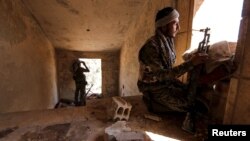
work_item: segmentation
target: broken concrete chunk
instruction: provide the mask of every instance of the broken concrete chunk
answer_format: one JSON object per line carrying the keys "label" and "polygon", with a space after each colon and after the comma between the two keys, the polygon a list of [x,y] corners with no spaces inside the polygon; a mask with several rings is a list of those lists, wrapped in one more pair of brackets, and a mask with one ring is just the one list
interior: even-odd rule
{"label": "broken concrete chunk", "polygon": [[105,129],[105,141],[137,141],[150,141],[150,139],[144,132],[136,131],[132,131],[131,128],[127,127],[126,122],[127,121],[117,121],[117,122],[113,124]]}
{"label": "broken concrete chunk", "polygon": [[118,121],[116,122],[110,126],[105,129],[105,133],[110,134],[108,135],[113,135],[118,134],[125,131],[131,131],[131,129],[132,128],[128,127],[127,128],[126,121]]}

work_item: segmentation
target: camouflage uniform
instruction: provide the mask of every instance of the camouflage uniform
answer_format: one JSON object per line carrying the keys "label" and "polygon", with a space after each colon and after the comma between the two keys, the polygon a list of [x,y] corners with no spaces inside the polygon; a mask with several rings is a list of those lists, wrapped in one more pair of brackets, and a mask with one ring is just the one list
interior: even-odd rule
{"label": "camouflage uniform", "polygon": [[193,66],[191,62],[187,61],[178,66],[173,67],[176,59],[175,47],[174,46],[173,38],[164,36],[161,32],[157,31],[155,35],[148,40],[139,51],[139,57],[140,69],[138,83],[138,87],[141,93],[142,92],[144,96],[149,95],[151,100],[162,105],[167,109],[172,110],[170,111],[187,112],[191,104],[188,102],[189,96],[187,90],[187,85],[178,80],[177,78],[182,75],[186,72],[192,70]]}

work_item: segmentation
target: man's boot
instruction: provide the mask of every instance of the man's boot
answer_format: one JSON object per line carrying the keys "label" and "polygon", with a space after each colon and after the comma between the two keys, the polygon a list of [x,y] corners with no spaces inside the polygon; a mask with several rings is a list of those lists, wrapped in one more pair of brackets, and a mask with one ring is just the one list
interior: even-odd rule
{"label": "man's boot", "polygon": [[185,131],[190,133],[193,134],[195,133],[195,126],[194,115],[189,112],[186,114],[186,115],[185,119],[182,125],[182,129],[185,130]]}

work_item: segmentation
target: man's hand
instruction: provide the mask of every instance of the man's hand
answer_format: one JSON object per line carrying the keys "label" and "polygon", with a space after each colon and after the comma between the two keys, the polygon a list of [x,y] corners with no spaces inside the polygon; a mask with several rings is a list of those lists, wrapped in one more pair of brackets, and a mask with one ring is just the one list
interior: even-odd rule
{"label": "man's hand", "polygon": [[208,54],[204,53],[197,53],[193,54],[193,55],[190,59],[190,60],[194,66],[205,63],[206,62],[210,59],[209,58]]}

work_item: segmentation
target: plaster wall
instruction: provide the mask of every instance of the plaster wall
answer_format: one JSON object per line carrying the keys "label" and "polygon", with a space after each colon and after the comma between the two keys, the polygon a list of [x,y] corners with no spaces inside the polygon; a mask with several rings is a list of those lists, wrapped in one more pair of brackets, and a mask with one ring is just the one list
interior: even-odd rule
{"label": "plaster wall", "polygon": [[224,123],[227,124],[249,124],[250,122],[250,103],[249,105],[250,98],[250,94],[249,96],[250,91],[249,86],[250,88],[250,63],[249,59],[250,53],[249,55],[250,49],[249,50],[250,39],[249,41],[250,35],[250,1],[246,0],[244,0],[243,8],[242,13],[242,18],[241,22],[236,51],[235,59],[238,65],[238,68],[233,77],[231,80],[228,97],[227,99],[224,119]]}
{"label": "plaster wall", "polygon": [[97,59],[101,59],[101,61],[102,67],[101,65],[102,73],[102,96],[105,97],[117,96],[118,95],[119,77],[119,61],[120,51],[106,52],[85,52],[71,51],[60,49],[56,49],[57,66],[58,70],[57,69],[58,79],[58,87],[60,98],[64,98],[72,100],[74,99],[75,87],[75,83],[72,77],[72,72],[70,71],[73,60],[77,59],[78,58],[85,58],[92,59],[90,58]]}
{"label": "plaster wall", "polygon": [[1,0],[0,3],[0,52],[0,61],[1,59],[0,68],[0,113],[32,110],[53,108],[57,100],[57,95],[54,50],[51,44],[44,35],[39,26],[26,8],[20,0],[11,1],[7,0]]}

